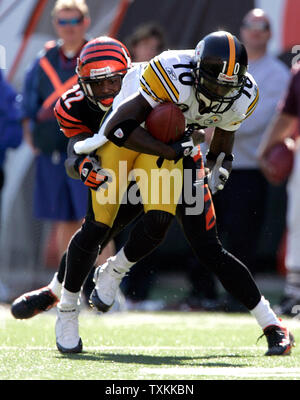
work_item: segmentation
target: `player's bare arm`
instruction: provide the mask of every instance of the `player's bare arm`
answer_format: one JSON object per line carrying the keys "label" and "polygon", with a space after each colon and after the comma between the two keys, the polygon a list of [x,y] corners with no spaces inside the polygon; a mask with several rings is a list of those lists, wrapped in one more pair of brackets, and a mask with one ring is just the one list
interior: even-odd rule
{"label": "player's bare arm", "polygon": [[232,169],[232,165],[233,157],[232,152],[234,140],[234,131],[227,131],[223,129],[216,127],[212,138],[209,150],[206,156],[207,177],[210,190],[214,194],[218,191],[223,189],[229,177],[229,175]]}
{"label": "player's bare arm", "polygon": [[207,162],[206,164],[209,169],[212,169],[215,164],[217,158],[220,153],[225,153],[225,158],[223,162],[223,166],[230,172],[232,168],[231,164],[232,162],[232,153],[235,135],[235,131],[227,131],[218,127],[216,127],[213,134],[209,149],[209,153],[210,157],[207,157]]}
{"label": "player's bare arm", "polygon": [[139,125],[144,122],[152,109],[148,102],[143,97],[143,96],[137,93],[137,94],[119,106],[116,113],[112,116],[107,124],[104,132],[105,136],[109,138],[118,135],[118,129],[121,129],[120,133],[125,136],[123,146],[129,149],[139,152],[162,157],[172,161],[176,156],[175,150],[170,146],[154,138],[146,130]]}
{"label": "player's bare arm", "polygon": [[235,132],[233,131],[227,131],[218,127],[216,127],[210,144],[210,149],[209,149],[213,154],[217,155],[221,152],[225,152],[226,156],[232,153],[233,146],[234,142],[234,136]]}

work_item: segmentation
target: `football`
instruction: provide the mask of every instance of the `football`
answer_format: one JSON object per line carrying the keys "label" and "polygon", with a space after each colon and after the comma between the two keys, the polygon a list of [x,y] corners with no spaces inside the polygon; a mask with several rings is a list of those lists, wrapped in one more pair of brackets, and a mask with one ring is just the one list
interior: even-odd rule
{"label": "football", "polygon": [[147,118],[145,122],[145,126],[151,135],[157,139],[165,143],[171,143],[176,141],[181,138],[185,130],[185,118],[182,112],[178,106],[172,103],[162,103],[154,108],[150,113]]}
{"label": "football", "polygon": [[271,183],[275,185],[279,185],[285,181],[289,176],[293,168],[295,143],[293,139],[287,138],[284,142],[276,144],[271,149],[268,153],[266,157],[266,175],[268,179]]}

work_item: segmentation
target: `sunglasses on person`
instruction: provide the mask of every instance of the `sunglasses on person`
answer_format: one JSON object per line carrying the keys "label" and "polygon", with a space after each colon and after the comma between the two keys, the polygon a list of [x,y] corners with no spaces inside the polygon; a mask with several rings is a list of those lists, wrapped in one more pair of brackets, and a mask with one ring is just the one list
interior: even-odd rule
{"label": "sunglasses on person", "polygon": [[63,26],[69,25],[73,26],[78,25],[83,22],[84,17],[82,15],[81,17],[68,19],[58,18],[57,21],[58,25]]}
{"label": "sunglasses on person", "polygon": [[270,26],[268,22],[266,21],[255,21],[251,22],[243,22],[242,27],[245,29],[253,30],[266,31],[270,30]]}

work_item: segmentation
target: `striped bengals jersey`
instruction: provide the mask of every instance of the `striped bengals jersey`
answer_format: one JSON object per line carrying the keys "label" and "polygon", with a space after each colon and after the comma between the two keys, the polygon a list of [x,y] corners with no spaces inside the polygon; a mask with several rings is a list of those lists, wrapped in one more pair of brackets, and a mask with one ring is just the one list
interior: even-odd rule
{"label": "striped bengals jersey", "polygon": [[147,65],[140,77],[140,86],[139,91],[150,104],[153,108],[161,102],[171,102],[179,104],[186,118],[187,124],[193,123],[197,123],[202,127],[218,127],[230,131],[234,131],[238,129],[242,121],[251,115],[258,103],[259,93],[257,85],[251,74],[246,73],[246,83],[241,95],[233,104],[229,110],[223,113],[217,113],[211,112],[200,114],[198,101],[195,96],[195,89],[193,84],[192,65],[194,50],[174,51],[170,50],[164,52],[150,61]]}
{"label": "striped bengals jersey", "polygon": [[63,94],[58,100],[54,108],[54,112],[61,130],[65,136],[69,138],[82,133],[89,133],[91,136],[99,130],[100,124],[105,112],[91,103],[84,94],[79,85],[78,84]]}

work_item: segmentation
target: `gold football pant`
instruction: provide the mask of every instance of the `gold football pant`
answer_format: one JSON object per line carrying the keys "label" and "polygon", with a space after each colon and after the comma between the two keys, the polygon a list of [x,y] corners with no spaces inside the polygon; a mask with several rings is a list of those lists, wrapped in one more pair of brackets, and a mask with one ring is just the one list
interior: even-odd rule
{"label": "gold football pant", "polygon": [[[97,150],[97,154],[101,161],[101,166],[112,175],[112,182],[108,183],[108,189],[101,189],[97,192],[91,190],[91,200],[92,212],[94,220],[102,223],[111,227],[117,214],[124,195],[131,180],[136,180],[140,191],[140,195],[143,203],[145,213],[151,210],[158,210],[167,212],[176,215],[176,207],[180,197],[182,188],[182,160],[175,164],[174,161],[165,160],[161,168],[157,167],[156,162],[158,157],[136,152],[125,148],[116,146],[112,142],[108,142]],[[131,201],[130,195],[127,201]]]}

